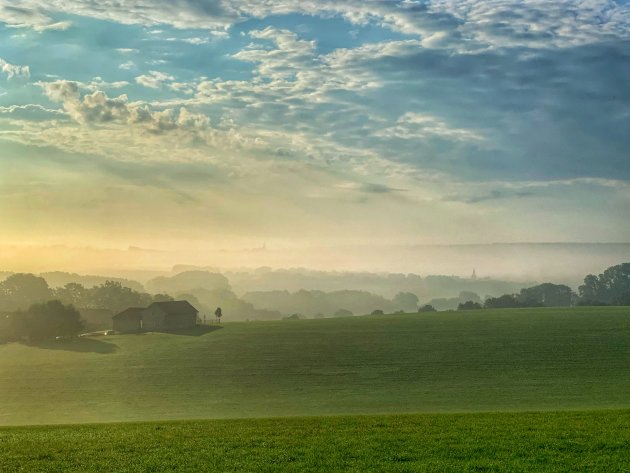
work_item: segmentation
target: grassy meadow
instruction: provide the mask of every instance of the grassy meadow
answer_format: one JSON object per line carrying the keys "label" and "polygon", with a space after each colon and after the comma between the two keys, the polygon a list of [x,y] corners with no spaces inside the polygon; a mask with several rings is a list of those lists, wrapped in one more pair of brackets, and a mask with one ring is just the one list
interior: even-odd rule
{"label": "grassy meadow", "polygon": [[15,343],[0,345],[0,425],[305,416],[430,412],[537,411],[630,408],[630,310],[626,308],[570,308],[478,311],[270,322],[226,323],[220,329],[183,334],[150,333],[141,335],[121,335],[29,346]]}
{"label": "grassy meadow", "polygon": [[201,421],[0,428],[0,469],[3,473],[22,472],[158,472],[248,471],[271,472],[347,471],[428,472],[570,472],[583,471],[609,473],[630,471],[630,410],[618,411],[472,414],[439,414]]}

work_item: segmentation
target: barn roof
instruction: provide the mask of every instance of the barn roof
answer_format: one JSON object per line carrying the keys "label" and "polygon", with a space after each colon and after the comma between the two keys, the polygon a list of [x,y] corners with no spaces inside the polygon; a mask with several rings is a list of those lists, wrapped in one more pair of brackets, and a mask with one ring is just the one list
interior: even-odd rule
{"label": "barn roof", "polygon": [[131,308],[125,309],[125,310],[117,314],[112,318],[116,319],[141,319],[142,315],[142,313],[145,309],[143,308],[133,307]]}
{"label": "barn roof", "polygon": [[198,313],[198,310],[187,301],[185,300],[181,300],[179,301],[173,301],[155,302],[150,305],[149,308],[158,307],[164,311],[168,315],[184,315],[191,314],[191,312]]}

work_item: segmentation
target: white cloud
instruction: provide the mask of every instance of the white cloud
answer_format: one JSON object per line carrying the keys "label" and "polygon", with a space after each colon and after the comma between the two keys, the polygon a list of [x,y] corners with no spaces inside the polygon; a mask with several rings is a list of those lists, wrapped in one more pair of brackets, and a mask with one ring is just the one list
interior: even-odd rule
{"label": "white cloud", "polygon": [[119,89],[128,86],[130,82],[124,81],[107,82],[98,76],[93,78],[90,82],[85,83],[77,82],[82,89],[93,92],[102,89]]}
{"label": "white cloud", "polygon": [[23,78],[27,79],[30,78],[30,70],[29,66],[20,65],[16,65],[9,63],[0,57],[0,72],[4,73],[8,79],[17,78]]}
{"label": "white cloud", "polygon": [[136,82],[144,87],[157,89],[161,87],[166,83],[175,81],[175,77],[168,74],[157,71],[149,71],[149,74],[147,74],[136,77]]}
{"label": "white cloud", "polygon": [[146,130],[155,133],[160,133],[176,129],[184,129],[192,131],[205,129],[209,126],[210,122],[206,116],[192,113],[185,108],[175,109],[154,110],[147,104],[139,102],[129,103],[127,96],[123,94],[117,97],[108,97],[106,93],[101,90],[95,90],[90,94],[81,95],[80,90],[86,88],[82,83],[62,80],[53,82],[38,82],[37,84],[51,101],[61,103],[70,117],[81,124],[101,124],[114,123],[143,125]]}
{"label": "white cloud", "polygon": [[448,0],[432,0],[429,4],[429,10],[436,13],[450,15],[461,23],[458,29],[464,37],[495,47],[523,46],[544,48],[553,47],[570,47],[610,39],[619,38],[628,39],[630,35],[630,5],[624,2],[617,2],[610,0],[569,0],[554,2],[543,0],[497,0],[491,1],[463,0],[455,2]]}
{"label": "white cloud", "polygon": [[[233,24],[252,18],[294,13],[324,16],[339,15],[355,25],[374,23],[400,32],[420,36],[425,42],[425,47],[453,47],[466,50],[479,47],[476,42],[494,47],[523,44],[536,47],[562,47],[599,41],[608,38],[629,38],[630,4],[610,0],[570,0],[555,2],[544,0],[463,0],[455,2],[448,0],[430,0],[421,3],[411,0],[395,1],[333,0],[290,0],[282,2],[272,2],[268,0],[182,0],[178,2],[161,0],[22,0],[17,8],[13,0],[0,0],[0,20],[14,27],[32,27],[39,30],[68,28],[70,22],[56,22],[52,17],[57,13],[79,15],[131,24],[153,25],[166,24],[183,29],[208,29],[215,35],[224,35]],[[460,44],[456,47],[453,40]]]}
{"label": "white cloud", "polygon": [[0,22],[6,23],[8,26],[16,28],[32,28],[36,31],[55,30],[65,30],[71,26],[71,21],[66,21],[57,22],[45,13],[48,10],[45,5],[45,2],[25,0],[20,2],[20,6],[16,6],[14,1],[7,0],[0,0]]}
{"label": "white cloud", "polygon": [[479,133],[473,130],[458,128],[450,126],[443,120],[433,116],[414,112],[408,112],[398,119],[396,125],[384,129],[377,132],[376,135],[389,138],[393,137],[403,139],[424,139],[436,137],[456,141],[479,141],[483,140],[483,136]]}
{"label": "white cloud", "polygon": [[131,70],[135,68],[136,66],[136,65],[133,61],[129,60],[131,61],[127,61],[119,65],[119,69],[126,70]]}
{"label": "white cloud", "polygon": [[0,115],[8,116],[12,119],[38,120],[55,119],[66,117],[66,113],[62,110],[56,109],[50,109],[38,104],[28,104],[24,105],[14,105],[6,107],[0,107]]}
{"label": "white cloud", "polygon": [[139,52],[139,50],[134,48],[116,48],[116,51],[122,54],[135,54]]}
{"label": "white cloud", "polygon": [[152,60],[148,60],[146,63],[146,64],[151,65],[162,65],[167,63],[167,61],[162,59],[154,59]]}
{"label": "white cloud", "polygon": [[211,41],[210,40],[206,38],[194,37],[192,38],[185,38],[181,39],[181,41],[189,44],[196,45],[200,45],[207,44]]}

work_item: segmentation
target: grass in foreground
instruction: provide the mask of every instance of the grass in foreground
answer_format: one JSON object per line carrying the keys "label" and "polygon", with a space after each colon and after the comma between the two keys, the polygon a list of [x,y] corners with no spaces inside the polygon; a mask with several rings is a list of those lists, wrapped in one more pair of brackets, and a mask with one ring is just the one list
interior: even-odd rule
{"label": "grass in foreground", "polygon": [[333,319],[226,324],[222,329],[196,336],[165,334],[124,335],[34,346],[16,344],[0,345],[0,425],[197,419],[436,412],[572,410],[630,407],[630,308],[571,308],[479,311]]}
{"label": "grass in foreground", "polygon": [[384,471],[469,472],[490,471],[513,472],[630,472],[630,410],[618,411],[481,414],[449,414],[386,416],[201,421],[184,422],[0,428],[0,471],[6,473],[22,471],[35,472],[120,472],[287,471]]}

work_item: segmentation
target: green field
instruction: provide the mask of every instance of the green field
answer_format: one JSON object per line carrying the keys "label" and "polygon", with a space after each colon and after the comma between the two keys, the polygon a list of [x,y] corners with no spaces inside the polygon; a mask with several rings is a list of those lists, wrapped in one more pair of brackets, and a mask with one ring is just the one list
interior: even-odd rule
{"label": "green field", "polygon": [[618,408],[630,408],[630,310],[626,308],[581,308],[577,309],[528,309],[501,311],[479,311],[333,319],[224,324],[223,328],[205,333],[124,335],[32,346],[14,343],[0,346],[0,425],[228,418],[431,412],[517,411]]}
{"label": "green field", "polygon": [[412,472],[574,472],[583,471],[609,473],[630,471],[630,410],[619,411],[477,414],[428,414],[422,415],[197,421],[184,422],[0,428],[0,471],[6,473],[22,471],[47,473],[58,472],[192,472],[215,471],[306,472],[311,471]]}

